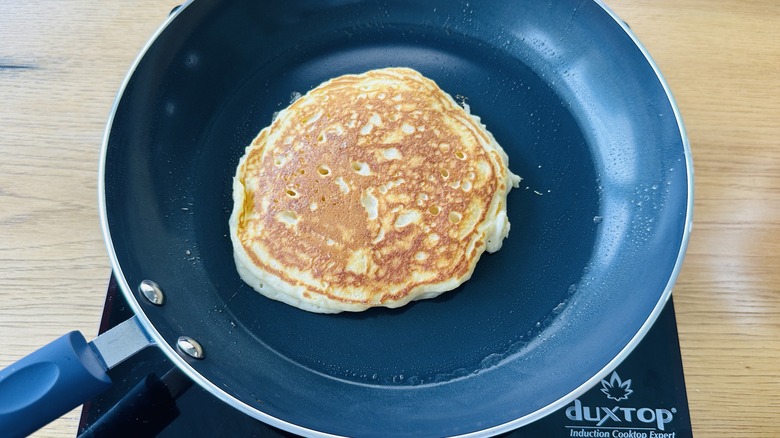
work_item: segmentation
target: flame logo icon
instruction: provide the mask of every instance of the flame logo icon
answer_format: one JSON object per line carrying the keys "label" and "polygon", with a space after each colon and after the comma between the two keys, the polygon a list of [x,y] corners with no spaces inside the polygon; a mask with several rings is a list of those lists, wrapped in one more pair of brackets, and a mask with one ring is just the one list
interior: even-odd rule
{"label": "flame logo icon", "polygon": [[607,398],[615,401],[619,401],[628,399],[628,396],[633,393],[631,386],[631,378],[623,382],[614,370],[608,381],[604,380],[601,381],[602,385],[601,391],[607,396]]}

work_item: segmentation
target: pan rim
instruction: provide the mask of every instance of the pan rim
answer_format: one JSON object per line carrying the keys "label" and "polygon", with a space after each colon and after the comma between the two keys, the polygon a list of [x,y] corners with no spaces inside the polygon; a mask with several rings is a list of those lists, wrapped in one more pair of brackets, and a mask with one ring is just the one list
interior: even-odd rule
{"label": "pan rim", "polygon": [[[109,139],[117,109],[129,82],[141,61],[160,35],[194,0],[188,0],[169,15],[151,36],[134,60],[125,76],[112,105],[102,139],[98,173],[98,200],[101,228],[111,264],[121,291],[154,344],[158,345],[167,358],[197,384],[219,399],[243,413],[278,428],[294,433],[308,436],[327,437],[339,436],[301,426],[278,418],[256,409],[230,395],[199,373],[165,340],[146,315],[122,271],[110,233],[106,203],[105,173]],[[529,414],[498,425],[457,436],[467,437],[490,436],[510,431],[535,421],[558,410],[593,387],[629,355],[652,327],[671,296],[674,285],[680,273],[692,230],[694,193],[694,179],[691,149],[680,111],[667,82],[647,50],[627,24],[600,0],[592,0],[595,4],[602,8],[621,28],[640,51],[661,85],[675,117],[684,152],[687,183],[687,200],[683,233],[673,269],[658,302],[640,328],[616,356],[599,371],[578,387],[548,405]]]}

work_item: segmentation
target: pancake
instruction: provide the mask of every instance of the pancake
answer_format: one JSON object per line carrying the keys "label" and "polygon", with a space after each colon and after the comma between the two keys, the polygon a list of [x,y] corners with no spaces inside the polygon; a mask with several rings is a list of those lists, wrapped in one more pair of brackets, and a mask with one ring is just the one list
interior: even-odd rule
{"label": "pancake", "polygon": [[263,295],[307,311],[323,313],[364,310],[376,306],[399,307],[413,300],[431,298],[453,289],[469,279],[482,253],[498,251],[510,228],[506,210],[507,192],[521,180],[508,170],[508,157],[478,118],[459,105],[434,82],[409,68],[387,68],[333,78],[308,92],[285,109],[250,144],[239,162],[233,184],[234,208],[229,222],[237,271],[242,279]]}

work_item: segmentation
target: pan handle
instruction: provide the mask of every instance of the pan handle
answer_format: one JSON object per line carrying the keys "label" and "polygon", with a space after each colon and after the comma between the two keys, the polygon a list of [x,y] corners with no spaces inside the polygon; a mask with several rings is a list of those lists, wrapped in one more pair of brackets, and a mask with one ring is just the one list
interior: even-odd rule
{"label": "pan handle", "polygon": [[105,333],[89,344],[79,331],[70,332],[0,371],[0,434],[5,437],[24,437],[107,389],[112,383],[106,371],[151,343],[141,328],[137,319],[133,317]]}

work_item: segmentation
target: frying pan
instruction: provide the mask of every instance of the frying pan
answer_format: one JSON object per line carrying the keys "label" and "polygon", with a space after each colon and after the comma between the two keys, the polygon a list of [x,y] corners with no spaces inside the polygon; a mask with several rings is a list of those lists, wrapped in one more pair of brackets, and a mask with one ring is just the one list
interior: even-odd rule
{"label": "frying pan", "polygon": [[[522,426],[562,407],[589,388],[625,357],[649,329],[670,295],[687,244],[692,210],[692,161],[680,114],[658,69],[625,24],[598,1],[355,1],[351,0],[263,2],[190,2],[172,14],[135,62],[119,94],[106,131],[102,155],[100,200],[103,226],[114,272],[136,315],[117,338],[78,346],[77,351],[95,351],[100,370],[88,369],[98,386],[107,384],[100,374],[115,361],[113,349],[132,351],[154,343],[196,383],[239,411],[287,431],[310,435],[393,436],[495,434]],[[234,266],[228,228],[232,175],[247,143],[294,97],[335,76],[389,66],[410,66],[436,81],[444,90],[469,104],[508,153],[511,171],[524,177],[520,187],[509,194],[508,209],[512,230],[499,253],[482,256],[471,279],[457,290],[400,308],[331,315],[311,314],[262,297],[241,281]],[[25,364],[4,370],[0,381],[31,383],[18,377]],[[160,286],[151,302],[138,292],[145,279]],[[27,398],[45,399],[53,391],[44,385]]]}

